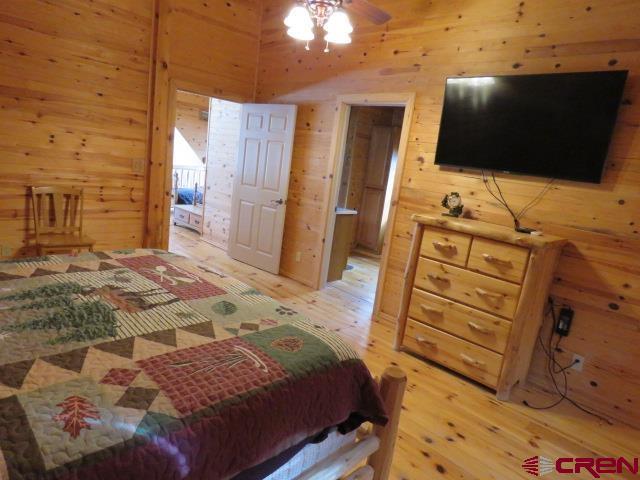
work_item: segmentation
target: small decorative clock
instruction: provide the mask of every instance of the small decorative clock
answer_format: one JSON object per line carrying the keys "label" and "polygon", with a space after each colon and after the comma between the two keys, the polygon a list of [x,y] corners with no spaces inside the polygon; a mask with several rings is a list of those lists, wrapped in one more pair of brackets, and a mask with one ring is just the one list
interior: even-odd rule
{"label": "small decorative clock", "polygon": [[462,214],[463,210],[462,200],[460,194],[457,192],[452,192],[452,193],[445,195],[441,203],[442,206],[450,210],[448,213],[443,213],[444,216],[458,217]]}

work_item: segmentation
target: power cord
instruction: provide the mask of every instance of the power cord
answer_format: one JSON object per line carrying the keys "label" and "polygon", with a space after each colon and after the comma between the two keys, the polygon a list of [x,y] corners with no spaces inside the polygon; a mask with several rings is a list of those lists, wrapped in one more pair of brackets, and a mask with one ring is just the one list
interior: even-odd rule
{"label": "power cord", "polygon": [[[555,303],[552,297],[548,298],[548,309],[545,313],[545,317],[550,314],[552,319],[550,333],[547,347],[546,348],[540,332],[538,335],[538,341],[547,358],[547,370],[552,381],[556,393],[560,395],[559,399],[551,404],[544,406],[538,406],[532,405],[526,400],[522,401],[524,405],[535,410],[545,410],[553,408],[566,400],[580,410],[603,421],[610,425],[614,425],[610,420],[582,406],[568,396],[568,377],[566,371],[580,361],[575,360],[567,366],[563,366],[557,361],[556,356],[562,337],[560,335],[554,347],[553,342],[553,338],[556,333],[556,329],[558,322],[555,311]],[[562,373],[563,379],[563,388],[561,389],[555,376]]]}
{"label": "power cord", "polygon": [[[496,201],[506,209],[513,218],[515,227],[518,228],[520,227],[520,222],[516,215],[512,210],[502,195],[501,191],[498,187],[498,191],[501,193],[499,198],[492,190],[489,185],[488,180],[485,175],[484,170],[481,170],[482,177],[483,183],[485,187],[488,192]],[[494,183],[497,185],[495,181],[495,173],[491,173],[494,178]]]}
{"label": "power cord", "polygon": [[539,193],[516,214],[511,208],[505,198],[495,176],[495,172],[491,172],[491,176],[493,183],[497,189],[498,195],[495,194],[489,184],[489,180],[486,176],[484,170],[481,170],[483,183],[486,189],[498,203],[504,207],[509,213],[513,219],[515,228],[517,230],[521,228],[520,219],[532,208],[539,203],[550,189],[555,180],[554,178],[550,179]]}

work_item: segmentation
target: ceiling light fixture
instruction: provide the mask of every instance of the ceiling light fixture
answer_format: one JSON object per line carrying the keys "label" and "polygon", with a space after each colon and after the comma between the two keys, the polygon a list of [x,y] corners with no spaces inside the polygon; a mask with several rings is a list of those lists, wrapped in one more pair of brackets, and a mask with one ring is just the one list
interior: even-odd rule
{"label": "ceiling light fixture", "polygon": [[307,42],[305,48],[309,51],[309,42],[315,38],[314,26],[320,29],[324,29],[326,33],[324,37],[326,44],[324,51],[329,52],[329,43],[342,44],[352,43],[350,34],[354,31],[348,15],[341,9],[343,0],[305,0],[300,4],[295,6],[289,13],[284,22],[288,28],[287,34],[293,38]]}

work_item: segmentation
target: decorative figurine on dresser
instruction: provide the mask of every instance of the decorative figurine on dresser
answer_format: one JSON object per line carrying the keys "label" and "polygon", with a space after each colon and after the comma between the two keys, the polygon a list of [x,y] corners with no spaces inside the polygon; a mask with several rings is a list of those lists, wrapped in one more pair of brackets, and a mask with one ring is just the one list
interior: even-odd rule
{"label": "decorative figurine on dresser", "polygon": [[448,213],[443,213],[442,216],[459,217],[463,213],[463,209],[462,198],[458,192],[454,192],[445,195],[441,203],[441,205],[449,210]]}
{"label": "decorative figurine on dresser", "polygon": [[526,379],[555,269],[566,240],[548,235],[531,235],[517,232],[510,228],[473,220],[414,214],[413,240],[406,269],[395,343],[396,350],[405,349],[430,359],[496,390],[498,399],[507,400],[513,387]]}

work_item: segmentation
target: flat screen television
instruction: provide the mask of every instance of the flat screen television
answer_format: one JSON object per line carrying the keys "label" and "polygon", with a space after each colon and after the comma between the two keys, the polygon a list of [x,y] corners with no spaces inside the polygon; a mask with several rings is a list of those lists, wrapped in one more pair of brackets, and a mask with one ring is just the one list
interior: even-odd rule
{"label": "flat screen television", "polygon": [[604,71],[599,72],[447,78],[444,103],[435,160],[435,164],[531,175],[596,183],[600,182],[628,71]]}

